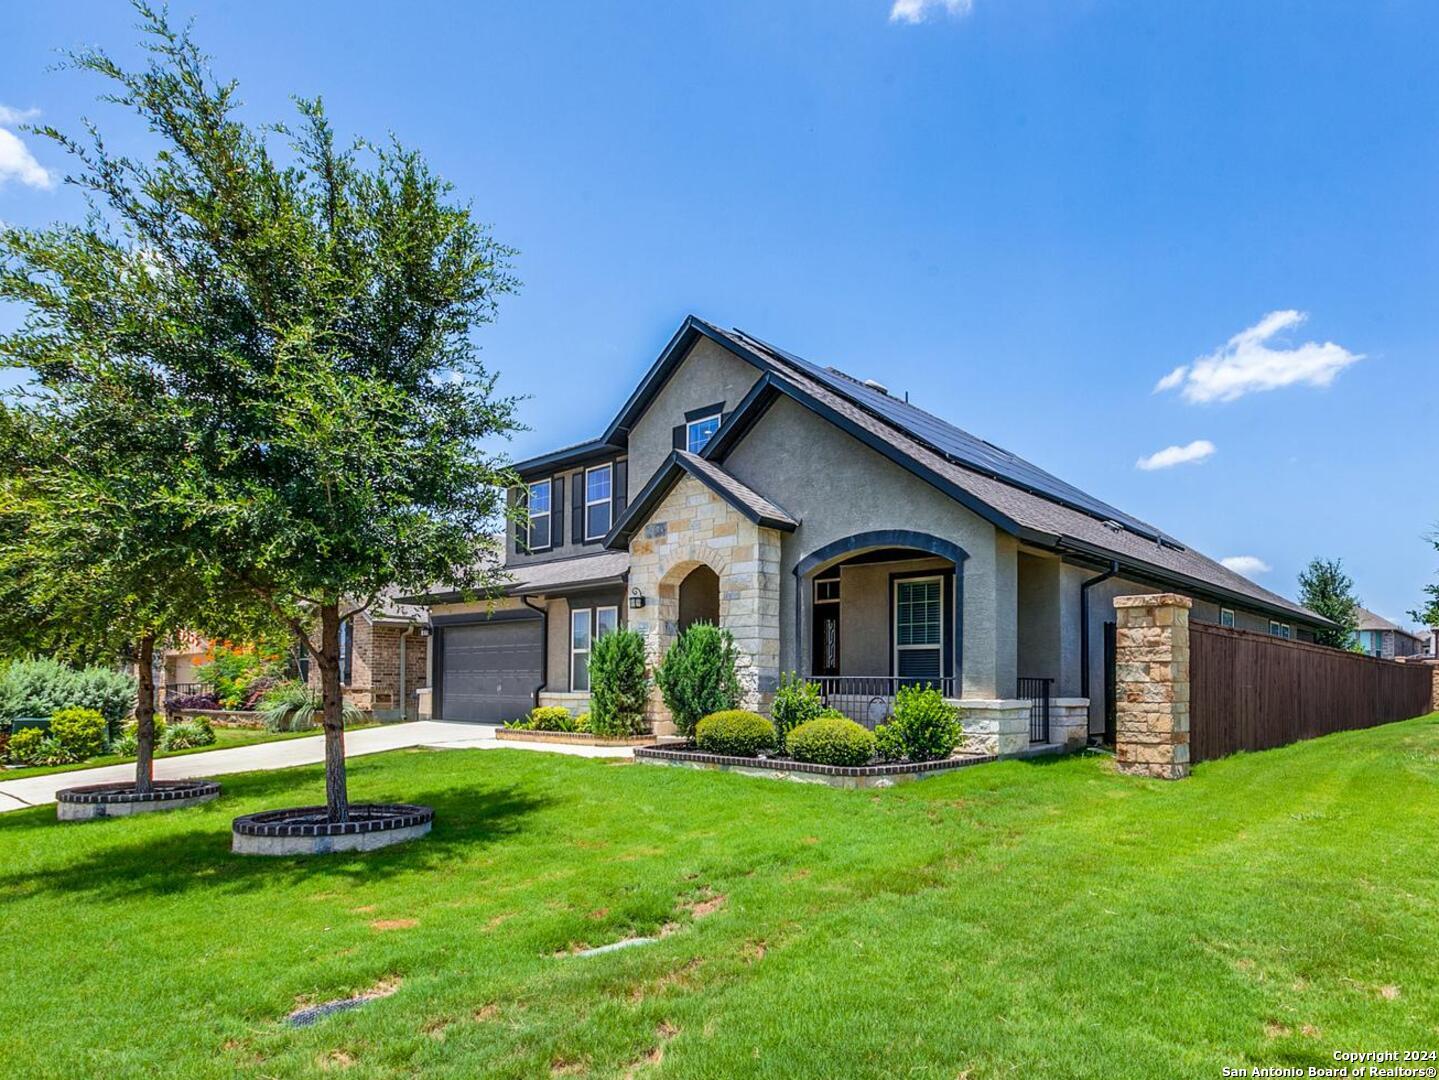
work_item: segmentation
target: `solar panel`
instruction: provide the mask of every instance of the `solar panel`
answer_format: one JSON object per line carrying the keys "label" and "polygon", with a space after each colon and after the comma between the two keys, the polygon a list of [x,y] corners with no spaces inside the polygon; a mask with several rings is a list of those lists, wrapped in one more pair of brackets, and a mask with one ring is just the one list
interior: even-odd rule
{"label": "solar panel", "polygon": [[1102,520],[1110,520],[1147,539],[1158,540],[1163,536],[1158,530],[1093,497],[1022,458],[958,428],[901,399],[879,391],[836,369],[823,368],[741,331],[735,331],[748,340],[779,357],[812,378],[911,435],[953,461]]}

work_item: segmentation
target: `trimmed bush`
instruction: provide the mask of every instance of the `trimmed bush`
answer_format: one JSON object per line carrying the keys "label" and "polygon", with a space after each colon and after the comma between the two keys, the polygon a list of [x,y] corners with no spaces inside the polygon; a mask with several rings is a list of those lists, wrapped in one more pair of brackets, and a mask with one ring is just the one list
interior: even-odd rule
{"label": "trimmed bush", "polygon": [[627,736],[641,733],[646,727],[645,712],[650,683],[646,668],[645,643],[642,635],[632,629],[617,629],[593,641],[589,664],[591,691],[590,725],[595,734],[607,736]]}
{"label": "trimmed bush", "polygon": [[788,734],[797,727],[821,716],[825,711],[820,699],[820,685],[804,680],[794,672],[783,674],[772,705],[771,714],[779,744],[784,745]]}
{"label": "trimmed bush", "polygon": [[[166,728],[166,719],[157,713],[153,718],[153,734],[154,742],[157,747],[163,744],[163,740]],[[132,721],[125,725],[122,739],[138,740],[138,721]]]}
{"label": "trimmed bush", "polygon": [[773,749],[776,744],[775,732],[772,724],[762,716],[752,712],[734,709],[713,713],[700,720],[695,729],[695,740],[699,749],[708,753],[741,757],[755,757],[760,751]]}
{"label": "trimmed bush", "polygon": [[786,744],[789,755],[798,761],[837,766],[859,766],[867,764],[875,754],[876,742],[875,736],[861,725],[843,716],[818,718],[801,724],[789,733]]}
{"label": "trimmed bush", "polygon": [[196,748],[211,745],[216,742],[216,736],[210,724],[202,718],[193,718],[178,721],[170,725],[164,736],[163,748],[168,751]]}
{"label": "trimmed bush", "polygon": [[134,679],[110,668],[94,667],[77,670],[50,658],[13,661],[0,672],[0,723],[6,724],[17,717],[45,717],[61,709],[76,707],[95,709],[105,717],[109,735],[118,735],[122,722],[134,711],[136,684]]}
{"label": "trimmed bush", "polygon": [[106,720],[98,710],[75,707],[56,711],[52,716],[48,734],[69,755],[79,762],[104,753],[108,739],[108,728]]}
{"label": "trimmed bush", "polygon": [[680,734],[693,737],[700,719],[714,713],[735,709],[740,699],[740,687],[735,669],[736,652],[730,631],[699,621],[682,632],[666,653],[655,675],[666,705]]}
{"label": "trimmed bush", "polygon": [[564,706],[535,707],[528,716],[529,730],[534,730],[569,733],[575,730],[574,716]]}
{"label": "trimmed bush", "polygon": [[585,733],[593,733],[592,718],[590,711],[583,711],[575,720],[575,728],[576,732]]}
{"label": "trimmed bush", "polygon": [[879,753],[885,760],[920,762],[946,759],[952,754],[962,735],[957,708],[947,703],[939,690],[928,685],[903,687],[897,692],[892,721],[877,728],[875,734]]}
{"label": "trimmed bush", "polygon": [[30,765],[38,763],[38,758],[47,739],[46,733],[40,728],[26,728],[11,734],[7,747],[8,760],[14,765]]}

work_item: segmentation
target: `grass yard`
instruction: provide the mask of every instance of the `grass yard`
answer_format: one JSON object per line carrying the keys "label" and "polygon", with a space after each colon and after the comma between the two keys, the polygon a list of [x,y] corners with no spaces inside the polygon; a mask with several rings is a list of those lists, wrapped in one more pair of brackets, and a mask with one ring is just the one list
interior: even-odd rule
{"label": "grass yard", "polygon": [[[202,809],[60,827],[50,807],[0,816],[0,1072],[12,1077],[294,1077],[334,1070],[348,1077],[1007,1077],[1218,1077],[1224,1065],[1333,1065],[1332,1050],[1439,1049],[1439,715],[1204,765],[1183,784],[1118,778],[1101,756],[983,766],[885,792],[861,792],[513,750],[387,753],[351,762],[352,797],[429,802],[438,812],[430,839],[369,855],[304,861],[240,859],[227,854],[229,818],[241,812],[321,800],[319,768],[224,778],[225,796]],[[281,1023],[293,1008],[373,989],[388,995],[299,1031]],[[571,952],[638,934],[661,937],[650,945],[582,959]]]}
{"label": "grass yard", "polygon": [[[321,735],[321,729],[303,732],[271,732],[266,730],[215,726],[216,742],[212,745],[172,751],[159,751],[154,755],[156,759],[284,740]],[[56,766],[37,766],[0,769],[0,781],[52,774],[134,762],[134,756],[106,754],[79,763]],[[352,731],[379,725],[373,721],[349,726],[346,730]]]}

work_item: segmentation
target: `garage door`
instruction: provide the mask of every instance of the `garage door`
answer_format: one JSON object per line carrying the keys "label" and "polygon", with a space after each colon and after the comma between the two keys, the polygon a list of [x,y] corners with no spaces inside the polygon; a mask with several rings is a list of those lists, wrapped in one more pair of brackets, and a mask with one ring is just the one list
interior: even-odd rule
{"label": "garage door", "polygon": [[526,715],[534,703],[534,690],[541,680],[542,648],[541,621],[537,618],[445,627],[442,631],[439,711],[443,720],[499,724]]}

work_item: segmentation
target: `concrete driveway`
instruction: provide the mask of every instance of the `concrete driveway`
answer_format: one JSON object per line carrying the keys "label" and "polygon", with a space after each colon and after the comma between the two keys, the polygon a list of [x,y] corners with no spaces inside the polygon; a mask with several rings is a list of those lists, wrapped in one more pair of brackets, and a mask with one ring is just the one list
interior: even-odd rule
{"label": "concrete driveway", "polygon": [[[496,740],[494,726],[430,721],[417,721],[354,731],[346,734],[346,758],[416,746],[434,749],[516,749],[595,757],[629,757],[632,751],[623,747],[586,747]],[[277,769],[323,762],[323,737],[315,736],[157,759],[154,770],[156,779],[178,779]],[[54,802],[57,789],[133,779],[134,765],[122,764],[0,782],[0,813]]]}

